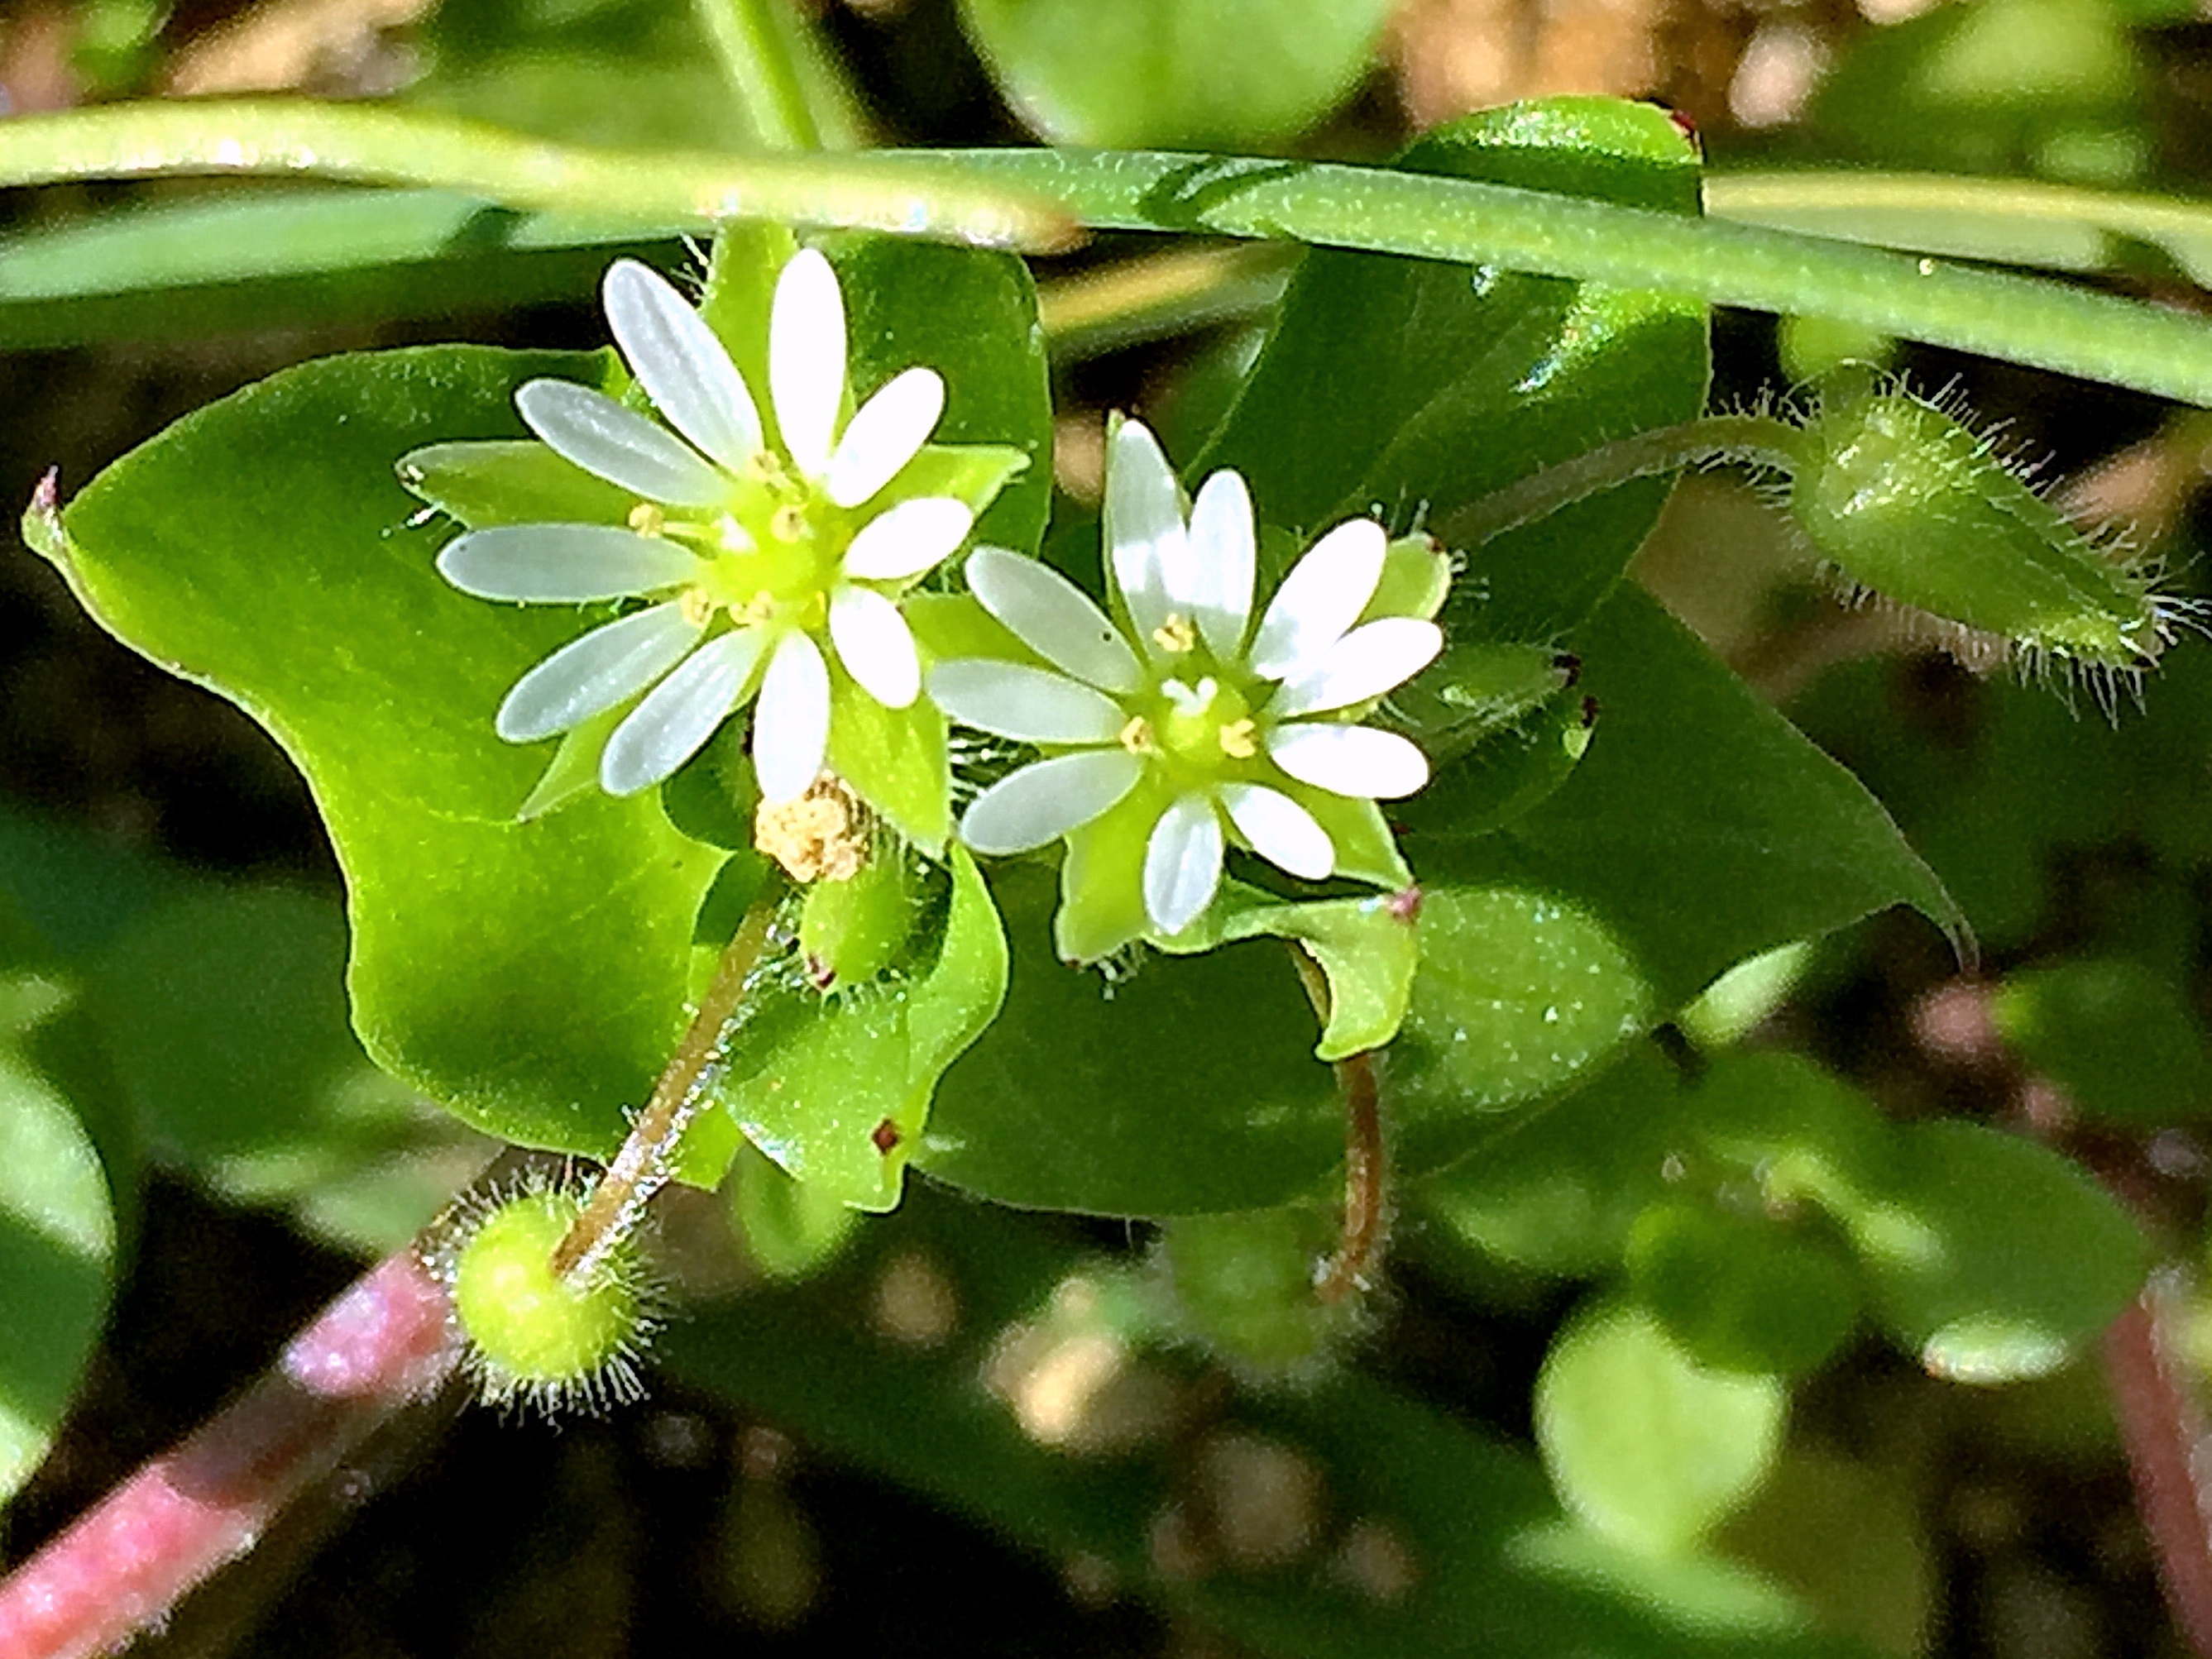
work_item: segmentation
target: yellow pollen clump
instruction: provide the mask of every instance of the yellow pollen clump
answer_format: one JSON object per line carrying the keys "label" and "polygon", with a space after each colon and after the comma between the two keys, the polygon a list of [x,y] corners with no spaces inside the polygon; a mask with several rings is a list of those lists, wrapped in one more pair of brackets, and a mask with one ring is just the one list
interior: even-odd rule
{"label": "yellow pollen clump", "polygon": [[798,799],[777,804],[762,803],[757,810],[754,828],[756,848],[775,860],[793,879],[804,883],[822,879],[839,881],[851,878],[866,864],[870,842],[870,823],[867,811],[840,778],[825,770]]}
{"label": "yellow pollen clump", "polygon": [[716,607],[715,601],[702,588],[692,587],[684,591],[678,601],[680,612],[684,620],[694,628],[703,628],[711,618]]}
{"label": "yellow pollen clump", "polygon": [[1219,730],[1218,739],[1221,749],[1229,757],[1238,759],[1250,759],[1257,754],[1256,726],[1255,720],[1244,718],[1225,725]]}
{"label": "yellow pollen clump", "polygon": [[629,528],[640,535],[655,537],[661,534],[665,524],[665,513],[658,504],[648,501],[639,501],[629,513],[626,521]]}
{"label": "yellow pollen clump", "polygon": [[1187,653],[1194,649],[1197,643],[1197,635],[1193,622],[1181,615],[1172,614],[1151,635],[1153,641],[1170,653],[1178,654]]}
{"label": "yellow pollen clump", "polygon": [[806,515],[802,508],[795,505],[787,504],[778,508],[770,520],[770,534],[778,540],[787,543],[794,543],[805,537],[807,530]]}
{"label": "yellow pollen clump", "polygon": [[1155,747],[1153,729],[1149,722],[1140,715],[1131,718],[1117,734],[1117,742],[1130,753],[1141,755],[1152,752]]}

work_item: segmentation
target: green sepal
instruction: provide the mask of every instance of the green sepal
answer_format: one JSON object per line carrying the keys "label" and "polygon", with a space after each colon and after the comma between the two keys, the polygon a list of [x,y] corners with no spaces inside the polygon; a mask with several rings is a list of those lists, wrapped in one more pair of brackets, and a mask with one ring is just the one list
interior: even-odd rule
{"label": "green sepal", "polygon": [[919,902],[915,926],[891,964],[873,979],[842,983],[824,995],[796,957],[786,957],[763,975],[728,1037],[726,1062],[708,1091],[722,1110],[702,1115],[685,1138],[684,1165],[718,1169],[732,1156],[740,1133],[786,1171],[837,1202],[865,1210],[889,1210],[898,1204],[906,1164],[920,1145],[939,1078],[994,1018],[1005,995],[1008,953],[995,906],[971,858],[956,847],[943,878]]}
{"label": "green sepal", "polygon": [[514,814],[517,823],[528,823],[542,817],[583,797],[598,787],[599,757],[606,742],[629,710],[629,704],[605,712],[562,734],[551,760]]}
{"label": "green sepal", "polygon": [[1449,593],[1454,574],[1452,556],[1431,538],[1418,533],[1395,538],[1388,544],[1382,569],[1375,592],[1356,622],[1361,623],[1393,617],[1431,620],[1438,614]]}
{"label": "green sepal", "polygon": [[1060,902],[1053,922],[1055,946],[1061,959],[1085,964],[1106,957],[1152,931],[1143,901],[1142,881],[1146,845],[1152,830],[1172,802],[1172,792],[1165,783],[1147,775],[1114,808],[1066,836],[1066,854],[1060,871]]}
{"label": "green sepal", "polygon": [[831,710],[827,754],[828,765],[893,830],[931,858],[940,857],[951,831],[951,786],[947,726],[944,714],[925,696],[903,709],[887,708],[853,682],[840,662],[830,662]]}
{"label": "green sepal", "polygon": [[979,520],[1007,485],[1028,468],[1028,456],[1017,447],[1001,444],[945,445],[932,444],[924,446],[885,487],[879,498],[888,502],[924,496],[944,496],[959,500],[970,507]]}
{"label": "green sepal", "polygon": [[1346,797],[1292,780],[1279,780],[1275,786],[1304,808],[1328,834],[1336,854],[1335,875],[1399,890],[1412,885],[1415,880],[1377,804],[1368,799]]}
{"label": "green sepal", "polygon": [[1413,915],[1383,897],[1286,903],[1244,883],[1228,880],[1206,913],[1179,934],[1154,939],[1161,950],[1174,955],[1193,955],[1242,939],[1272,935],[1308,949],[1327,978],[1331,997],[1328,1018],[1315,1050],[1317,1058],[1333,1061],[1355,1053],[1382,1047],[1395,1036],[1408,1006],[1419,954]]}
{"label": "green sepal", "polygon": [[1040,668],[1051,667],[982,607],[972,594],[917,592],[902,600],[902,609],[926,662],[976,658],[1016,662]]}
{"label": "green sepal", "polygon": [[395,464],[400,483],[428,503],[471,529],[543,521],[622,525],[637,501],[630,493],[578,467],[533,439],[438,442],[410,451]]}
{"label": "green sepal", "polygon": [[909,938],[915,908],[915,873],[901,857],[874,857],[848,878],[816,880],[805,890],[799,930],[799,946],[811,977],[826,989],[835,983],[872,980],[889,969]]}

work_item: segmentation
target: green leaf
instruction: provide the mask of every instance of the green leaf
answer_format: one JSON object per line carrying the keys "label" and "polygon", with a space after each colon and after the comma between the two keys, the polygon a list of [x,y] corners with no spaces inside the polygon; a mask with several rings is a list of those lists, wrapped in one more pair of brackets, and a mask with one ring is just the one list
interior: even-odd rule
{"label": "green leaf", "polygon": [[1585,668],[1581,685],[1604,709],[1587,755],[1556,793],[1492,835],[1468,835],[1443,827],[1407,836],[1405,851],[1426,885],[1509,885],[1554,895],[1614,939],[1627,963],[1650,988],[1653,1015],[1675,1008],[1734,963],[1780,944],[1814,936],[1893,904],[1908,903],[1954,933],[1962,926],[1956,906],[1866,789],[1767,706],[1645,594],[1624,586],[1575,641]]}
{"label": "green leaf", "polygon": [[40,1051],[76,1002],[77,992],[64,976],[32,964],[40,954],[10,913],[6,924],[7,969],[0,974],[0,1326],[9,1336],[0,1346],[0,1502],[15,1494],[46,1455],[75,1392],[106,1313],[116,1253],[118,1224],[110,1176],[86,1125]]}
{"label": "green leaf", "polygon": [[1319,119],[1355,89],[1391,9],[1388,0],[1127,0],[1105,7],[1075,0],[962,0],[963,25],[1002,90],[1030,125],[1050,143],[1094,146],[1151,144],[1182,148],[1264,146],[1294,136]]}
{"label": "green leaf", "polygon": [[933,702],[924,696],[903,709],[889,708],[857,687],[839,661],[831,662],[832,707],[827,763],[892,828],[927,855],[940,856],[952,829],[946,718]]}
{"label": "green leaf", "polygon": [[[848,307],[851,380],[855,399],[862,399],[893,375],[917,364],[934,368],[945,380],[947,403],[932,446],[1007,446],[1015,456],[988,456],[999,478],[1012,477],[976,524],[975,540],[1033,554],[1040,544],[1051,501],[1052,414],[1048,375],[1034,284],[1025,264],[1012,255],[893,237],[851,238],[832,247]],[[949,479],[935,487],[971,500],[971,492]]]}
{"label": "green leaf", "polygon": [[933,1176],[1005,1203],[1126,1215],[1168,1215],[1268,1206],[1315,1191],[1341,1157],[1342,1110],[1330,1070],[1313,1058],[1316,1021],[1284,946],[1255,939],[1193,957],[1141,960],[1128,975],[1110,980],[1056,960],[1048,939],[1054,889],[1049,873],[1032,865],[1004,866],[994,879],[1012,951],[1006,1012],[945,1078],[918,1165]]}
{"label": "green leaf", "polygon": [[1693,1360],[1710,1368],[1755,1374],[1804,1375],[1822,1364],[1848,1337],[1860,1305],[1857,1287],[1848,1259],[1827,1242],[1792,1231],[1776,1220],[1741,1214],[1705,1203],[1675,1200],[1655,1205],[1638,1218],[1629,1239],[1626,1261],[1631,1293]]}
{"label": "green leaf", "polygon": [[1546,1467],[1568,1509],[1595,1529],[1632,1547],[1658,1554],[1685,1550],[1758,1488],[1778,1451],[1787,1401],[1778,1378],[1704,1369],[1672,1340],[1653,1315],[1631,1305],[1601,1302],[1580,1310],[1555,1339],[1537,1381],[1534,1400],[1536,1435]]}
{"label": "green leaf", "polygon": [[[1439,263],[1316,250],[1300,266],[1249,386],[1201,463],[1244,472],[1261,521],[1316,532],[1346,517],[1380,511],[1393,530],[1433,526],[1448,540],[1456,512],[1527,475],[1609,440],[1694,417],[1703,405],[1708,362],[1704,307],[1676,295],[1601,288]],[[1697,209],[1696,152],[1662,110],[1600,99],[1564,99],[1489,112],[1429,134],[1401,160],[1401,167],[1693,215]],[[1656,517],[1666,485],[1647,479],[1610,491],[1477,549],[1447,611],[1460,636],[1547,642],[1578,619],[1609,590]]]}
{"label": "green leaf", "polygon": [[1899,1127],[1896,1184],[1842,1217],[1872,1283],[1874,1308],[1885,1327],[1934,1375],[1964,1382],[2002,1382],[2052,1372],[2109,1322],[2140,1287],[2146,1267],[2145,1240],[2129,1216],[2074,1164],[2046,1149],[1976,1124],[1929,1122]]}
{"label": "green leaf", "polygon": [[1279,1379],[1310,1371],[1334,1345],[1357,1332],[1362,1314],[1356,1297],[1323,1303],[1315,1293],[1316,1270],[1336,1243],[1339,1224],[1335,1216],[1320,1208],[1285,1207],[1171,1218],[1161,1228],[1160,1256],[1177,1324],[1231,1367],[1263,1377]]}
{"label": "green leaf", "polygon": [[798,1181],[750,1145],[739,1147],[726,1186],[733,1218],[747,1260],[775,1279],[803,1279],[827,1267],[852,1237],[861,1214],[820,1183]]}
{"label": "green leaf", "polygon": [[398,458],[429,442],[518,435],[513,389],[536,374],[593,380],[598,359],[446,347],[325,360],[276,376],[189,417],[102,473],[63,516],[68,540],[58,561],[88,610],[129,645],[236,702],[269,729],[307,776],[347,878],[354,934],[349,978],[356,1027],[379,1064],[468,1121],[511,1140],[607,1156],[624,1133],[623,1106],[641,1101],[680,1030],[691,922],[720,858],[673,830],[653,798],[588,799],[526,825],[514,818],[545,757],[497,740],[489,719],[509,684],[578,629],[572,611],[493,605],[457,593],[430,567],[441,534],[408,527],[414,502],[392,474]]}
{"label": "green leaf", "polygon": [[726,1167],[738,1133],[811,1189],[810,1195],[870,1210],[888,1210],[899,1201],[905,1167],[922,1139],[943,1073],[992,1023],[1006,993],[1006,945],[990,893],[965,849],[953,850],[947,878],[935,884],[938,914],[915,918],[915,936],[900,957],[872,978],[821,990],[797,963],[755,987],[726,1040],[726,1055],[708,1092],[722,1109],[696,1123],[685,1143],[685,1164],[705,1178]]}
{"label": "green leaf", "polygon": [[2201,1026],[2172,978],[2125,958],[2076,961],[2009,975],[1991,1000],[2000,1030],[2028,1065],[2061,1084],[2075,1107],[2091,1119],[2146,1127],[2194,1121],[2212,1109],[2212,1066]]}
{"label": "green leaf", "polygon": [[1756,1180],[1762,1197],[1771,1205],[1787,1207],[1809,1200],[1842,1218],[1873,1206],[1896,1182],[1893,1127],[1865,1095],[1803,1055],[1768,1051],[1718,1055],[1686,1098],[1686,1108],[1698,1141],[1709,1154]]}
{"label": "green leaf", "polygon": [[1405,1015],[1419,957],[1413,911],[1386,898],[1285,903],[1258,890],[1230,879],[1210,909],[1182,933],[1159,941],[1162,951],[1176,955],[1198,954],[1239,939],[1269,937],[1297,941],[1309,951],[1327,979],[1330,999],[1328,1018],[1315,1053],[1322,1060],[1333,1060],[1386,1044],[1395,1036]]}

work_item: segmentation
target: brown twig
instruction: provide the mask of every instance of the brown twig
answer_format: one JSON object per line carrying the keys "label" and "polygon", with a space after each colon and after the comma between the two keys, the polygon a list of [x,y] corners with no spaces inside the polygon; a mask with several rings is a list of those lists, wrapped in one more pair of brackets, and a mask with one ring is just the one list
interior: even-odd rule
{"label": "brown twig", "polygon": [[552,1257],[553,1272],[562,1277],[586,1271],[635,1225],[645,1205],[670,1176],[674,1148],[703,1100],[708,1077],[763,954],[784,883],[773,867],[720,960],[716,974],[647,1103]]}

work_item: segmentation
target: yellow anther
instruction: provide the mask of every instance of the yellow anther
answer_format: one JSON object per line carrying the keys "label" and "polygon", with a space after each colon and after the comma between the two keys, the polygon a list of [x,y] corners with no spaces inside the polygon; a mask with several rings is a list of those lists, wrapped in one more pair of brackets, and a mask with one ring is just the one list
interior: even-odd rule
{"label": "yellow anther", "polygon": [[1238,759],[1250,759],[1257,754],[1256,722],[1249,717],[1224,725],[1219,731],[1218,739],[1221,749],[1229,757]]}
{"label": "yellow anther", "polygon": [[704,628],[711,617],[716,607],[714,600],[702,588],[693,587],[684,591],[678,601],[680,613],[686,623],[695,628]]}
{"label": "yellow anther", "polygon": [[1196,629],[1190,620],[1178,614],[1170,614],[1152,635],[1152,641],[1168,653],[1177,654],[1188,653],[1198,644]]}
{"label": "yellow anther", "polygon": [[1153,730],[1150,723],[1140,715],[1131,718],[1117,734],[1117,741],[1126,750],[1133,754],[1142,755],[1152,752],[1155,747]]}
{"label": "yellow anther", "polygon": [[775,538],[785,543],[794,543],[805,537],[807,530],[806,514],[801,507],[787,504],[777,509],[770,520],[770,533]]}
{"label": "yellow anther", "polygon": [[626,522],[631,530],[643,536],[656,537],[661,534],[665,524],[665,513],[657,503],[641,501],[629,513]]}

